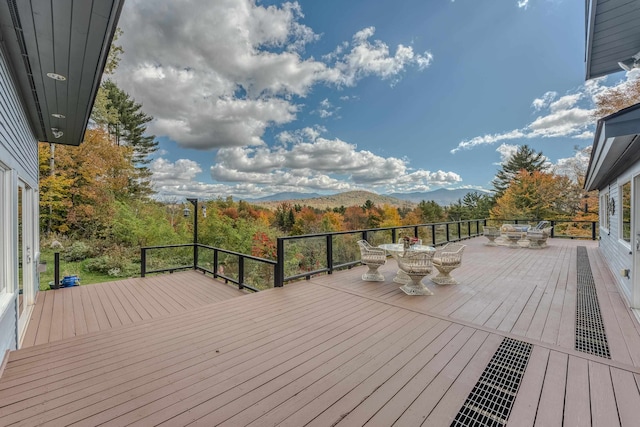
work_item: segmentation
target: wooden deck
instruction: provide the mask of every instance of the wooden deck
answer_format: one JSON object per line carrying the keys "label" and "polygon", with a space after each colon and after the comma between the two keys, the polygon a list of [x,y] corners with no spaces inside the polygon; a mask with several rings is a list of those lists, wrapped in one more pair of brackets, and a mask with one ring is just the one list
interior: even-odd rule
{"label": "wooden deck", "polygon": [[39,293],[21,348],[23,348],[129,324],[144,320],[177,313],[246,294],[231,286],[228,286],[198,272],[188,271],[167,275],[159,275],[142,278],[134,278],[92,285],[58,289]]}
{"label": "wooden deck", "polygon": [[[365,283],[359,279],[364,267],[223,301],[97,331],[12,352],[0,382],[0,425],[188,425],[388,426],[449,426],[504,337],[512,337],[534,345],[509,421],[509,425],[638,426],[637,410],[640,406],[640,340],[639,327],[612,284],[613,280],[598,253],[594,242],[553,240],[547,250],[533,250],[484,247],[482,239],[472,239],[465,254],[463,267],[452,273],[462,284],[448,287],[429,285],[435,296],[406,297],[391,280],[396,270],[392,260],[383,269],[387,282]],[[587,247],[613,359],[609,360],[573,350],[576,297],[576,249],[579,244]]]}

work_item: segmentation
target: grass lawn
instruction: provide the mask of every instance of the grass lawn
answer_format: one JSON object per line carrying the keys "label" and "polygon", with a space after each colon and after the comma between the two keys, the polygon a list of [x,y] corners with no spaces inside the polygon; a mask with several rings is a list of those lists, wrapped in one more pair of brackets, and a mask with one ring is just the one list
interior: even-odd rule
{"label": "grass lawn", "polygon": [[[60,264],[60,279],[69,275],[77,275],[80,279],[80,283],[81,285],[105,282],[119,280],[120,278],[101,273],[91,272],[86,271],[83,267],[85,261],[69,262],[63,260],[61,255]],[[41,262],[47,262],[46,272],[40,273],[40,290],[49,290],[50,288],[49,283],[53,283],[54,279],[54,251],[52,250],[45,249],[41,251]]]}

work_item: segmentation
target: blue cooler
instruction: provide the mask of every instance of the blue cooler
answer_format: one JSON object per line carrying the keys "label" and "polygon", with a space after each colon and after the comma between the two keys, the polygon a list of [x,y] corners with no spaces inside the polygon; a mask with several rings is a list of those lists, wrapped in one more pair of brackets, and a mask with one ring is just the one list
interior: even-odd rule
{"label": "blue cooler", "polygon": [[64,276],[62,280],[61,281],[61,285],[62,287],[66,287],[79,286],[79,284],[80,278],[76,275],[72,275],[70,276]]}

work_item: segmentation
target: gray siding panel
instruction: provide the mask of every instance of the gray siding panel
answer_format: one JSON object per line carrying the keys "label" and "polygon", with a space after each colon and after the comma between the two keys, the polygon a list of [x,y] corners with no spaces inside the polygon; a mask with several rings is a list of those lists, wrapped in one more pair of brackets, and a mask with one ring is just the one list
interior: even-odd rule
{"label": "gray siding panel", "polygon": [[[15,233],[17,228],[15,214],[17,207],[13,192],[18,184],[17,180],[21,179],[34,189],[38,189],[38,142],[34,135],[13,80],[4,51],[0,48],[0,162],[10,170],[5,176],[8,181],[6,188],[0,188],[0,205],[7,208],[6,212],[14,212],[8,216],[13,223],[10,229],[6,223],[4,230],[13,229]],[[15,289],[16,273],[12,267],[5,273],[0,268],[0,274],[5,275],[8,295],[4,296],[3,304],[0,308],[0,357],[4,356],[6,350],[17,348],[17,314],[16,303],[18,294]],[[17,252],[16,243],[16,234],[2,232],[0,236],[0,241],[5,251],[4,256],[9,256],[13,260]],[[34,224],[38,224],[38,211],[36,203],[33,220]],[[36,292],[37,280],[30,284],[25,282],[25,286],[33,286]],[[39,241],[36,226],[34,240]]]}
{"label": "gray siding panel", "polygon": [[17,93],[3,53],[0,48],[0,143],[10,157],[0,159],[18,171],[19,175],[32,186],[37,187],[38,179],[38,144],[32,132]]}
{"label": "gray siding panel", "polygon": [[620,228],[621,202],[619,192],[619,183],[621,184],[629,180],[611,182],[609,189],[609,196],[615,200],[615,213],[610,218],[610,224],[609,233],[601,232],[600,248],[602,253],[608,264],[613,276],[629,301],[631,300],[632,280],[621,276],[620,271],[624,269],[632,269],[633,263],[633,256],[630,252],[629,246],[622,241]]}

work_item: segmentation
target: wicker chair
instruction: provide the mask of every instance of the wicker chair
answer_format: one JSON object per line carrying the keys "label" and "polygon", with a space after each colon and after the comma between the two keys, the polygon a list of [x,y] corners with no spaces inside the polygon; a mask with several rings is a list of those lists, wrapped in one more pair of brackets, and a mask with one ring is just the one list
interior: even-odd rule
{"label": "wicker chair", "polygon": [[385,279],[383,275],[378,270],[378,268],[386,263],[386,251],[382,249],[371,246],[366,240],[359,240],[358,242],[361,254],[361,263],[367,265],[368,271],[362,275],[362,280],[367,281],[384,281]]}
{"label": "wicker chair", "polygon": [[458,243],[448,243],[447,245],[437,250],[434,255],[433,262],[434,267],[438,270],[439,274],[430,279],[435,283],[440,285],[459,284],[454,278],[450,276],[450,272],[461,265],[463,251],[466,246]]}
{"label": "wicker chair", "polygon": [[484,236],[490,241],[487,243],[485,243],[485,245],[490,246],[497,246],[497,243],[495,241],[496,238],[500,237],[500,230],[496,227],[485,226],[483,232]]}
{"label": "wicker chair", "polygon": [[407,295],[434,295],[421,281],[424,277],[430,274],[433,266],[432,261],[435,251],[413,251],[409,250],[397,256],[398,267],[411,279],[411,282],[400,287]]}

